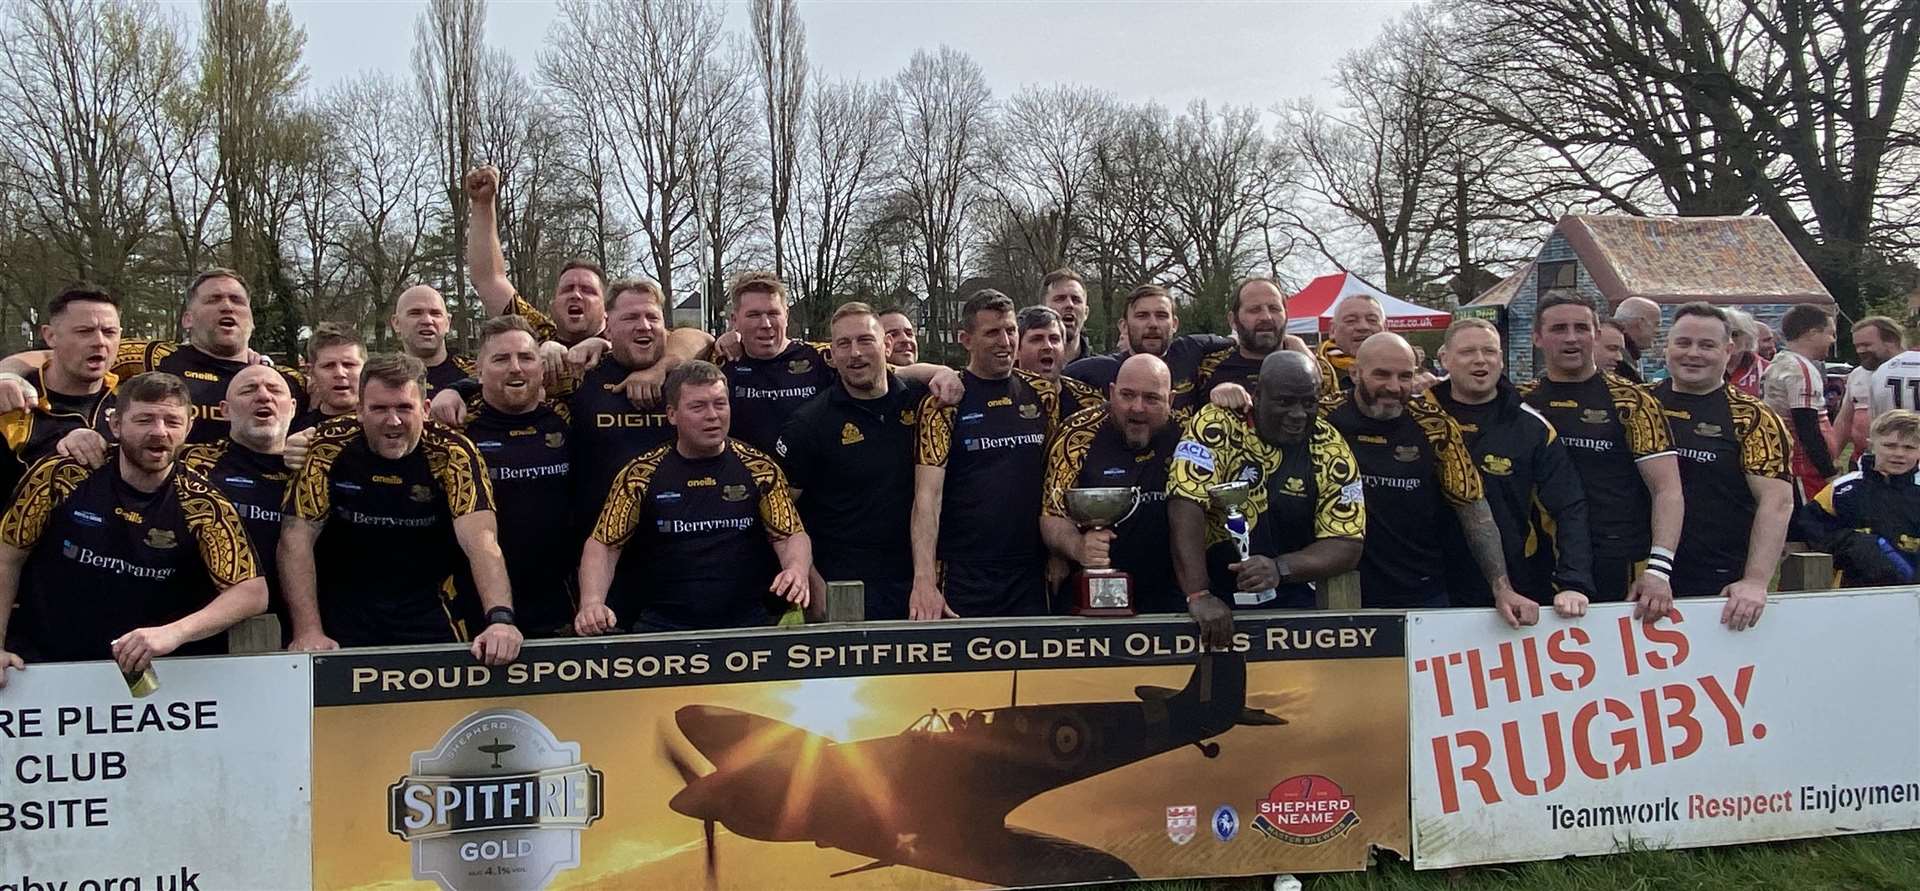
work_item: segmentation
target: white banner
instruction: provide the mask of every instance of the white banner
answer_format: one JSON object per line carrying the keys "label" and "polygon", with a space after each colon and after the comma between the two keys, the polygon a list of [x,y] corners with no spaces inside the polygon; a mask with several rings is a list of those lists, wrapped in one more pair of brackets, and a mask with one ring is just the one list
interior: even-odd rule
{"label": "white banner", "polygon": [[1419,611],[1408,616],[1415,864],[1427,868],[1611,853],[1630,846],[1689,847],[1920,827],[1920,596],[1910,593],[1799,595],[1774,599],[1757,627],[1734,634],[1718,623],[1723,599],[1682,599],[1679,622],[1634,623],[1627,603],[1596,606],[1581,620],[1562,620],[1543,609],[1539,626],[1514,632],[1489,611]]}
{"label": "white banner", "polygon": [[310,756],[311,674],[309,657],[283,655],[163,660],[153,668],[160,688],[137,699],[112,663],[44,664],[9,673],[7,686],[0,690],[0,891],[214,891],[218,889],[285,889],[310,887]]}

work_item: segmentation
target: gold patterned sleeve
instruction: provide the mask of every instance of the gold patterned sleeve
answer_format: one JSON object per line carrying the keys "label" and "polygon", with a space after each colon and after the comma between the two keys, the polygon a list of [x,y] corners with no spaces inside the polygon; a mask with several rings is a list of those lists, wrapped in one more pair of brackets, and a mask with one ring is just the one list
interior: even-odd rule
{"label": "gold patterned sleeve", "polygon": [[1315,358],[1319,369],[1321,381],[1320,395],[1323,400],[1338,396],[1342,391],[1339,381],[1338,373],[1331,363],[1324,357],[1316,354]]}
{"label": "gold patterned sleeve", "polygon": [[502,315],[517,315],[526,320],[540,342],[555,340],[556,328],[550,317],[516,292]]}
{"label": "gold patterned sleeve", "polygon": [[1673,451],[1672,433],[1662,406],[1651,392],[1628,382],[1610,377],[1608,381],[1620,421],[1625,432],[1630,451],[1636,460]]}
{"label": "gold patterned sleeve", "polygon": [[671,445],[656,448],[630,461],[616,476],[601,510],[592,534],[595,540],[612,548],[623,548],[630,540],[638,527],[653,472]]}
{"label": "gold patterned sleeve", "polygon": [[1358,471],[1357,462],[1343,436],[1326,421],[1317,421],[1309,444],[1316,480],[1315,538],[1364,539],[1366,528],[1364,489]]}
{"label": "gold patterned sleeve", "polygon": [[237,512],[227,498],[196,472],[184,471],[175,474],[175,483],[188,530],[195,538],[202,561],[217,591],[222,591],[261,575],[259,560]]}
{"label": "gold patterned sleeve", "polygon": [[494,498],[484,460],[472,442],[462,434],[430,422],[422,437],[421,446],[426,449],[430,470],[444,491],[451,516],[456,518],[477,512],[494,510]]}
{"label": "gold patterned sleeve", "polygon": [[946,405],[930,394],[922,398],[919,406],[916,437],[916,463],[923,466],[936,467],[946,467],[949,455],[955,416],[955,406]]}
{"label": "gold patterned sleeve", "polygon": [[1736,427],[1745,426],[1745,430],[1739,430],[1744,471],[1748,475],[1789,481],[1793,480],[1789,467],[1789,440],[1785,424],[1771,408],[1757,401],[1742,400],[1749,410],[1741,413],[1739,404],[1734,405]]}
{"label": "gold patterned sleeve", "polygon": [[1042,511],[1044,516],[1066,517],[1065,491],[1074,487],[1093,439],[1107,415],[1104,406],[1081,411],[1069,418],[1062,430],[1049,444],[1047,466],[1043,491]]}
{"label": "gold patterned sleeve", "polygon": [[160,343],[150,340],[122,339],[119,343],[110,372],[123,379],[148,371],[164,356],[155,354]]}
{"label": "gold patterned sleeve", "polygon": [[1209,487],[1225,481],[1242,460],[1231,432],[1234,420],[1230,412],[1218,406],[1206,405],[1199,410],[1187,424],[1182,438],[1176,447],[1168,472],[1168,496],[1195,502],[1207,509],[1210,505]]}
{"label": "gold patterned sleeve", "polygon": [[1458,506],[1468,505],[1484,498],[1483,482],[1473,461],[1457,422],[1446,412],[1430,405],[1423,410],[1417,408],[1422,402],[1411,403],[1424,433],[1428,439],[1435,457],[1435,470],[1443,493],[1451,504]]}
{"label": "gold patterned sleeve", "polygon": [[[327,434],[323,425],[323,432],[315,438],[306,460],[288,484],[283,497],[283,513],[315,523],[324,523],[330,515],[330,475],[344,445],[344,436]],[[353,435],[358,435],[356,426]]]}
{"label": "gold patterned sleeve", "polygon": [[1046,437],[1050,440],[1058,433],[1061,424],[1060,411],[1062,396],[1060,385],[1052,381],[1035,375],[1030,379],[1040,403],[1046,426]]}
{"label": "gold patterned sleeve", "polygon": [[763,453],[742,444],[735,443],[743,461],[753,475],[760,495],[758,509],[759,517],[771,536],[777,539],[784,539],[805,532],[784,473],[777,463]]}
{"label": "gold patterned sleeve", "polygon": [[83,483],[91,471],[68,458],[49,456],[35,463],[19,483],[14,501],[0,518],[0,542],[29,552],[38,542],[53,511]]}

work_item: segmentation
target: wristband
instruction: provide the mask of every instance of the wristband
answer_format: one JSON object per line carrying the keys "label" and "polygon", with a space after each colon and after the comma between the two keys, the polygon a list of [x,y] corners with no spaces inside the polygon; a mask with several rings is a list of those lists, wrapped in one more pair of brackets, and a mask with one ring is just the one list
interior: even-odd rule
{"label": "wristband", "polygon": [[1186,595],[1186,600],[1189,605],[1201,597],[1211,596],[1211,590],[1199,590],[1201,591],[1192,592]]}
{"label": "wristband", "polygon": [[1675,555],[1673,550],[1660,546],[1654,546],[1650,548],[1650,556],[1665,558],[1670,564]]}
{"label": "wristband", "polygon": [[516,618],[515,612],[511,607],[503,606],[498,606],[488,610],[486,617],[487,625],[514,625]]}

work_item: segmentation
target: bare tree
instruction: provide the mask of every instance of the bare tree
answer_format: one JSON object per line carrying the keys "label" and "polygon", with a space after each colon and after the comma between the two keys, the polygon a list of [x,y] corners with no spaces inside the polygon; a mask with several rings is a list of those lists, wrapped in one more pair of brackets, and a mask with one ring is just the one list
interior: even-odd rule
{"label": "bare tree", "polygon": [[1168,223],[1163,232],[1163,249],[1171,260],[1176,283],[1199,305],[1203,319],[1222,318],[1232,282],[1248,268],[1255,240],[1262,235],[1268,198],[1283,186],[1288,160],[1283,150],[1265,135],[1257,109],[1226,106],[1216,112],[1207,102],[1196,100],[1173,125],[1168,154],[1169,172],[1165,197]]}
{"label": "bare tree", "polygon": [[786,239],[800,147],[800,123],[803,112],[808,75],[804,24],[797,13],[797,0],[754,0],[750,13],[763,101],[763,115],[767,136],[765,147],[768,164],[768,205],[771,227],[773,268],[776,275],[785,275]]}
{"label": "bare tree", "polygon": [[466,300],[465,258],[467,206],[462,180],[466,171],[474,164],[473,141],[480,116],[479,85],[487,0],[433,0],[416,20],[413,65],[417,88],[433,126],[439,161],[435,180],[446,201],[444,260],[446,268],[445,298],[457,307],[455,316],[471,319],[484,315],[478,300]]}
{"label": "bare tree", "polygon": [[[337,156],[331,197],[346,219],[338,223],[335,247],[343,262],[353,267],[352,288],[364,296],[369,311],[389,302],[420,269],[433,208],[438,207],[443,194],[437,185],[437,151],[430,121],[405,85],[388,73],[365,73],[336,86],[326,96],[322,112],[332,139],[332,152]],[[377,325],[371,333],[383,337]]]}
{"label": "bare tree", "polygon": [[771,194],[756,167],[762,151],[756,139],[748,57],[742,51],[709,67],[703,78],[698,110],[693,181],[704,267],[703,307],[710,329],[722,311],[728,269],[736,265],[748,238],[757,228]]}
{"label": "bare tree", "polygon": [[892,103],[885,86],[856,81],[817,82],[807,97],[802,133],[803,145],[796,240],[801,257],[794,274],[807,327],[816,331],[826,322],[832,306],[847,293],[842,282],[848,272],[858,218],[871,212],[894,158],[893,132],[888,125],[888,109]]}
{"label": "bare tree", "polygon": [[1108,318],[1112,318],[1118,297],[1139,284],[1158,281],[1171,267],[1172,261],[1164,249],[1173,123],[1167,110],[1155,104],[1117,110],[1104,138],[1096,146],[1093,175],[1088,184],[1088,199],[1083,219],[1088,234],[1084,244],[1101,288],[1096,297]]}
{"label": "bare tree", "polygon": [[950,340],[957,310],[953,292],[962,275],[961,265],[967,216],[979,194],[979,172],[985,156],[992,120],[992,93],[978,64],[965,53],[943,45],[937,52],[917,51],[894,81],[891,123],[898,140],[901,162],[895,167],[894,187],[911,213],[912,226],[920,246],[919,264],[924,281],[928,312],[924,324],[935,340]]}
{"label": "bare tree", "polygon": [[[631,234],[617,214],[613,168],[618,162],[612,147],[614,126],[608,106],[601,99],[606,88],[593,47],[602,42],[592,4],[578,3],[563,10],[550,29],[547,41],[551,48],[540,56],[540,76],[553,96],[548,115],[554,130],[565,135],[556,139],[553,146],[554,171],[575,182],[585,200],[584,227],[564,240],[582,243],[586,250],[579,252],[605,268],[615,268],[613,246],[624,243]],[[509,268],[523,294],[532,292],[517,265]]]}
{"label": "bare tree", "polygon": [[1087,192],[1098,171],[1098,156],[1115,112],[1114,102],[1107,94],[1087,87],[1057,85],[1027,88],[1013,96],[1003,109],[998,135],[991,149],[987,187],[1020,253],[1018,279],[1035,284],[1045,272],[1066,264],[1074,254],[1075,240],[1084,236]]}

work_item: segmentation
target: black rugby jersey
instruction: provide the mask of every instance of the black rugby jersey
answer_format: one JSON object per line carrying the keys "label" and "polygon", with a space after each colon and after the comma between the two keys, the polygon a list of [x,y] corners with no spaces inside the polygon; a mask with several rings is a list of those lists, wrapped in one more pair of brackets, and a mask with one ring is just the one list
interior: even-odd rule
{"label": "black rugby jersey", "polygon": [[[1227,566],[1240,560],[1237,547],[1225,529],[1226,513],[1212,504],[1209,487],[1243,481],[1251,487],[1242,510],[1247,522],[1250,554],[1275,558],[1302,549],[1319,538],[1343,538],[1361,541],[1366,537],[1368,517],[1365,492],[1350,448],[1337,430],[1320,417],[1302,443],[1278,446],[1259,437],[1254,427],[1239,414],[1211,405],[1201,408],[1186,425],[1169,470],[1168,496],[1192,501],[1206,510],[1206,555],[1211,591],[1230,605],[1237,588],[1234,574]],[[1296,582],[1277,585],[1277,597],[1267,608],[1310,608],[1316,605],[1312,583]]]}
{"label": "black rugby jersey", "polygon": [[1097,389],[1079,380],[1062,375],[1055,381],[1060,391],[1058,411],[1058,420],[1062,422],[1087,409],[1105,405],[1107,399],[1105,390]]}
{"label": "black rugby jersey", "polygon": [[[918,410],[927,390],[889,373],[887,394],[873,399],[858,399],[837,383],[795,411],[776,443],[776,454],[793,489],[798,490],[798,510],[813,543],[814,562],[824,580],[866,582],[870,618],[904,618],[905,603],[879,603],[875,595],[911,582],[912,569],[910,539]],[[902,612],[897,616],[876,614],[872,607],[882,607],[890,614],[896,604]]]}
{"label": "black rugby jersey", "polygon": [[1787,429],[1776,414],[1760,400],[1725,384],[1708,394],[1687,394],[1676,391],[1670,378],[1651,388],[1670,426],[1674,450],[1679,454],[1682,486],[1689,508],[1683,520],[1681,539],[1673,560],[1672,589],[1677,596],[1717,596],[1727,584],[1739,580],[1744,572],[1756,503],[1747,476],[1759,476],[1791,482]]}
{"label": "black rugby jersey", "polygon": [[181,454],[181,464],[203,476],[225,495],[239,516],[255,549],[262,575],[266,578],[269,592],[269,610],[282,619],[283,637],[291,634],[290,618],[286,612],[277,565],[277,550],[281,527],[284,492],[292,475],[280,455],[258,453],[229,439],[190,446]]}
{"label": "black rugby jersey", "polygon": [[54,453],[55,445],[71,431],[84,427],[93,429],[110,442],[114,439],[108,423],[113,406],[113,392],[119,381],[111,371],[104,376],[101,389],[96,393],[76,396],[55,392],[44,384],[44,366],[24,373],[23,378],[39,393],[38,403],[0,416],[0,435],[4,435],[8,450],[0,456],[0,493],[0,504],[8,500],[29,465]]}
{"label": "black rugby jersey", "polygon": [[1406,608],[1446,604],[1444,540],[1447,526],[1459,523],[1454,509],[1484,497],[1482,484],[1456,421],[1429,400],[1420,397],[1407,402],[1405,411],[1391,420],[1376,420],[1361,413],[1350,392],[1329,403],[1326,420],[1342,433],[1354,455],[1363,478],[1367,507],[1367,534],[1360,567],[1362,603],[1367,608]]}
{"label": "black rugby jersey", "polygon": [[1600,372],[1579,383],[1557,382],[1542,378],[1521,387],[1522,399],[1550,422],[1567,450],[1586,494],[1593,556],[1599,558],[1638,560],[1645,558],[1651,546],[1651,495],[1637,467],[1638,461],[1673,453],[1672,439],[1659,404],[1652,395],[1612,372]]}
{"label": "black rugby jersey", "polygon": [[571,421],[572,479],[581,506],[581,529],[586,528],[597,514],[613,479],[634,457],[675,440],[675,432],[661,406],[638,408],[629,400],[621,384],[633,372],[609,355],[583,375],[573,393],[565,397]]}
{"label": "black rugby jersey", "polygon": [[[463,432],[481,455],[492,486],[500,544],[509,576],[518,626],[527,635],[545,636],[571,623],[574,613],[573,581],[582,543],[582,522],[572,514],[570,427],[565,404],[542,403],[521,414],[508,414],[476,397]],[[485,620],[468,573],[463,572],[462,603],[469,607],[464,618],[472,629]]]}
{"label": "black rugby jersey", "polygon": [[[958,405],[947,406],[931,395],[921,401],[916,463],[946,469],[937,556],[947,562],[1033,564],[1044,557],[1038,526],[1046,464],[1046,442],[1056,423],[1059,392],[1055,383],[1016,368],[1007,379],[990,380],[962,371],[964,393]],[[953,604],[954,612],[967,616],[991,614],[994,605]]]}
{"label": "black rugby jersey", "polygon": [[657,447],[629,463],[614,482],[593,533],[595,540],[621,550],[623,565],[631,558],[646,571],[616,573],[622,601],[638,605],[638,625],[650,629],[708,629],[765,625],[771,622],[768,604],[770,586],[780,567],[768,537],[784,538],[805,532],[781,469],[768,455],[730,438],[718,456],[695,459],[684,457],[673,444]]}
{"label": "black rugby jersey", "polygon": [[[252,363],[214,357],[188,344],[170,341],[128,340],[122,339],[114,361],[113,372],[122,380],[147,371],[167,372],[184,379],[192,404],[190,409],[193,420],[188,436],[189,443],[215,442],[227,438],[230,428],[222,406],[231,379]],[[304,375],[296,369],[274,365],[288,386],[296,407],[309,405]]]}
{"label": "black rugby jersey", "polygon": [[[1198,360],[1192,377],[1193,385],[1182,399],[1182,391],[1177,378],[1175,389],[1176,407],[1197,408],[1209,404],[1213,388],[1223,383],[1234,383],[1243,387],[1250,396],[1257,394],[1259,370],[1265,358],[1250,358],[1243,355],[1234,343],[1207,353]],[[1324,357],[1314,356],[1321,378],[1321,396],[1329,399],[1341,393],[1343,376],[1337,374]],[[1349,377],[1344,385],[1347,390],[1351,390],[1351,381]]]}
{"label": "black rugby jersey", "polygon": [[[1234,343],[1229,338],[1208,334],[1177,335],[1171,339],[1160,358],[1168,365],[1176,399],[1191,391],[1196,367],[1204,355]],[[1125,359],[1131,356],[1131,352],[1117,351],[1110,354],[1088,356],[1068,363],[1063,371],[1063,375],[1086,383],[1102,394],[1107,393]]]}
{"label": "black rugby jersey", "polygon": [[446,359],[437,364],[426,367],[426,385],[424,389],[424,398],[430,402],[436,392],[440,389],[453,386],[475,374],[475,362],[471,357],[449,352]]}
{"label": "black rugby jersey", "polygon": [[[556,325],[548,314],[516,293],[501,315],[515,315],[524,318],[533,330],[538,342],[554,341],[570,347],[575,345],[586,338],[569,339],[561,335]],[[600,330],[589,336],[605,336],[605,322],[603,321]]]}
{"label": "black rugby jersey", "polygon": [[[1493,399],[1476,405],[1454,399],[1451,381],[1442,381],[1431,390],[1436,401],[1457,421],[1482,482],[1490,510],[1500,532],[1510,584],[1518,592],[1549,606],[1559,590],[1573,590],[1594,597],[1586,502],[1580,480],[1552,425],[1520,400],[1513,386],[1502,376]],[[1492,606],[1492,592],[1461,535],[1449,541],[1448,588],[1455,606]]]}
{"label": "black rugby jersey", "polygon": [[1145,449],[1131,449],[1111,422],[1107,405],[1099,405],[1074,414],[1062,425],[1049,447],[1044,506],[1046,516],[1070,518],[1066,505],[1066,490],[1076,488],[1139,487],[1139,499],[1132,514],[1115,528],[1109,552],[1112,567],[1131,575],[1136,609],[1142,612],[1184,612],[1187,606],[1174,575],[1168,539],[1166,500],[1168,466],[1181,433],[1177,422],[1172,421],[1150,439]]}
{"label": "black rugby jersey", "polygon": [[343,646],[373,646],[454,641],[459,639],[445,603],[451,577],[466,559],[454,533],[452,519],[494,507],[485,464],[468,438],[429,420],[414,451],[393,461],[373,453],[358,418],[338,418],[319,426],[306,461],[287,489],[285,512],[324,525],[314,549],[318,602],[325,633]]}
{"label": "black rugby jersey", "polygon": [[[223,591],[260,575],[255,553],[235,508],[202,475],[178,465],[156,492],[143,492],[126,483],[120,476],[117,450],[109,450],[106,464],[94,471],[68,458],[49,457],[31,467],[15,502],[0,520],[0,541],[30,553],[22,572],[16,617],[10,626],[8,647],[30,662],[110,659],[112,640],[137,628],[168,624],[204,607]],[[179,655],[225,652],[224,636],[216,636],[180,647]]]}
{"label": "black rugby jersey", "polygon": [[836,382],[836,373],[827,361],[828,346],[795,339],[773,358],[757,359],[743,354],[738,358],[721,364],[729,385],[732,437],[766,453],[774,451],[776,441],[787,420],[799,407]]}

